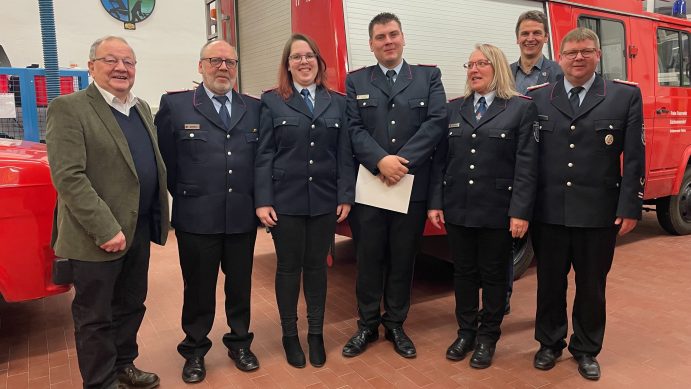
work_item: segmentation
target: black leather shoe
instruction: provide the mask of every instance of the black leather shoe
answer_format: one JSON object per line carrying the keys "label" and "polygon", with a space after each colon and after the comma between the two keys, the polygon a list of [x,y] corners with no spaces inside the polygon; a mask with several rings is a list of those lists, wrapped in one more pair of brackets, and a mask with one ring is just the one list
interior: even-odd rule
{"label": "black leather shoe", "polygon": [[399,327],[391,329],[386,329],[385,334],[385,338],[390,341],[393,342],[395,351],[400,355],[406,358],[414,358],[416,355],[416,350],[414,345],[412,341],[405,333],[402,327]]}
{"label": "black leather shoe", "polygon": [[241,348],[236,350],[229,350],[228,355],[235,363],[236,367],[240,370],[248,372],[259,368],[259,363],[254,353],[248,348]]}
{"label": "black leather shoe", "polygon": [[470,366],[474,368],[481,369],[487,368],[491,366],[492,360],[495,350],[495,346],[485,343],[479,343],[475,346],[475,350],[470,360]]}
{"label": "black leather shoe", "polygon": [[120,383],[126,385],[130,388],[145,389],[151,389],[159,386],[160,380],[156,374],[140,370],[132,364],[119,369],[117,373],[117,378]]}
{"label": "black leather shoe", "polygon": [[310,364],[315,367],[321,367],[325,364],[326,358],[326,354],[324,345],[323,334],[308,334],[307,338],[309,347],[309,354]]}
{"label": "black leather shoe", "polygon": [[297,368],[301,368],[305,367],[306,362],[304,353],[300,344],[299,338],[296,334],[295,336],[282,336],[282,342],[288,363],[292,366]]}
{"label": "black leather shoe", "polygon": [[361,328],[351,337],[344,347],[342,351],[342,355],[346,357],[353,357],[359,355],[366,350],[368,344],[377,340],[379,336],[378,331],[373,330],[369,328]]}
{"label": "black leather shoe", "polygon": [[206,371],[204,361],[204,357],[200,356],[196,356],[186,360],[182,372],[182,380],[186,383],[195,383],[203,381],[205,379]]}
{"label": "black leather shoe", "polygon": [[599,380],[601,373],[599,364],[595,358],[595,357],[588,355],[583,355],[575,357],[578,364],[578,370],[582,377],[591,380]]}
{"label": "black leather shoe", "polygon": [[561,349],[557,351],[545,346],[541,346],[541,348],[537,352],[534,357],[534,367],[541,370],[548,370],[552,369],[555,365],[557,359],[563,354]]}
{"label": "black leather shoe", "polygon": [[474,349],[474,340],[458,337],[448,348],[446,352],[446,358],[453,361],[458,361],[462,360],[466,357],[467,353]]}

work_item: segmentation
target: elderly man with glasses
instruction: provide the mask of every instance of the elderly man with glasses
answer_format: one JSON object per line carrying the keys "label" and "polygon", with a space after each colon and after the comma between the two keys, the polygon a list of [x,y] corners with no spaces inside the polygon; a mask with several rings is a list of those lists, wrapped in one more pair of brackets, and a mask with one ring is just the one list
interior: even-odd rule
{"label": "elderly man with glasses", "polygon": [[249,348],[254,335],[250,331],[250,295],[253,254],[258,223],[254,210],[254,163],[258,138],[260,102],[256,99],[233,91],[237,78],[238,57],[235,48],[223,41],[212,41],[202,46],[198,67],[204,82],[195,90],[168,93],[162,96],[155,122],[158,130],[162,154],[169,171],[168,189],[173,198],[172,222],[177,238],[180,263],[184,284],[184,302],[182,310],[182,326],[185,336],[177,349],[186,361],[182,371],[182,378],[185,383],[201,382],[206,376],[204,357],[213,344],[208,336],[214,321],[216,301],[216,288],[219,266],[224,273],[225,311],[229,330],[222,339],[229,356],[241,371],[252,371],[259,367],[258,360]]}

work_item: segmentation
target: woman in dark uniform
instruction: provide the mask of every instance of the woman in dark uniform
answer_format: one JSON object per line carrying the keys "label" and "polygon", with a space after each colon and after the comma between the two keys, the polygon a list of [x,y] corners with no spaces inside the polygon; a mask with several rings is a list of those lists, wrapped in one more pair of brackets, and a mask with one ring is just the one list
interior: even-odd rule
{"label": "woman in dark uniform", "polygon": [[261,100],[260,137],[255,167],[255,201],[256,213],[262,223],[271,230],[277,256],[275,288],[283,335],[282,341],[289,364],[296,367],[305,367],[305,356],[298,337],[297,318],[297,307],[302,275],[307,312],[309,353],[310,363],[317,367],[322,366],[326,359],[322,333],[327,284],[326,258],[334,236],[336,223],[346,219],[354,199],[354,174],[348,134],[345,124],[345,97],[327,88],[326,81],[326,66],[314,41],[305,35],[293,34],[285,45],[279,70],[278,88],[263,93]]}
{"label": "woman in dark uniform", "polygon": [[[456,304],[456,315],[459,326],[458,337],[448,349],[446,355],[449,360],[462,360],[470,350],[475,349],[470,361],[471,366],[477,368],[489,368],[501,332],[500,326],[503,319],[509,263],[512,259],[512,238],[524,237],[532,214],[536,190],[537,154],[536,108],[530,98],[517,94],[506,56],[495,46],[485,44],[476,46],[465,66],[467,70],[466,92],[464,97],[448,102],[449,136],[441,142],[435,155],[435,165],[429,204],[428,219],[439,228],[445,223],[454,264],[454,277]],[[481,288],[484,312],[480,325],[478,321],[479,292]]]}

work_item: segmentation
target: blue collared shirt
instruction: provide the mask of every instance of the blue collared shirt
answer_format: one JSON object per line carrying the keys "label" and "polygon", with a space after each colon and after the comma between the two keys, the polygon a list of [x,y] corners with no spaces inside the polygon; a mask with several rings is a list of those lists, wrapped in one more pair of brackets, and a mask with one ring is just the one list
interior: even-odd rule
{"label": "blue collared shirt", "polygon": [[531,70],[529,74],[524,73],[520,65],[520,57],[517,63],[517,68],[515,75],[516,88],[519,93],[523,94],[527,93],[528,87],[536,85],[541,71],[543,67],[544,63],[544,57],[542,54],[540,58],[535,64]]}
{"label": "blue collared shirt", "polygon": [[476,92],[474,94],[473,107],[474,105],[474,112],[477,112],[478,104],[478,102],[481,97],[485,97],[485,102],[488,109],[492,103],[496,95],[496,91],[491,91],[486,94],[483,95]]}
{"label": "blue collared shirt", "polygon": [[[579,98],[579,106],[583,101],[588,91],[592,86],[595,80],[596,76],[594,72],[592,76],[584,85],[582,85],[584,89],[578,94]],[[567,97],[570,97],[570,92],[574,85],[572,84],[564,77],[564,85],[567,95]]]}
{"label": "blue collared shirt", "polygon": [[306,87],[302,86],[296,82],[293,82],[293,85],[299,94],[303,90],[301,89],[306,89],[310,92],[310,96],[309,97],[314,107],[316,102],[315,98],[316,94],[316,84],[314,83]]}
{"label": "blue collared shirt", "polygon": [[[221,103],[212,97],[217,96],[213,92],[206,87],[206,85],[202,84],[203,85],[207,95],[208,95],[212,102],[214,106],[217,113],[220,113],[221,105]],[[228,98],[228,99],[225,104],[229,114],[229,118],[232,114],[232,89],[225,94]]]}

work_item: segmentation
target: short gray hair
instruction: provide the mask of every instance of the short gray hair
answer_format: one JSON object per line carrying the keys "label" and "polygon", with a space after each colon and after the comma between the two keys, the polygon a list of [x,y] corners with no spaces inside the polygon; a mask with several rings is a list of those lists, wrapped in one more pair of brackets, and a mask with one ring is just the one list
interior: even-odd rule
{"label": "short gray hair", "polygon": [[134,54],[134,51],[127,41],[123,37],[110,35],[109,36],[105,36],[98,39],[93,42],[90,47],[89,54],[89,60],[93,61],[96,57],[96,51],[101,44],[107,41],[113,40],[117,40],[123,43],[129,47],[132,51],[136,60],[136,54]]}
{"label": "short gray hair", "polygon": [[219,42],[224,42],[228,44],[234,50],[236,55],[238,55],[236,47],[232,45],[226,41],[222,39],[215,38],[205,43],[200,50],[200,60],[204,57],[204,53],[207,47],[214,43]]}

